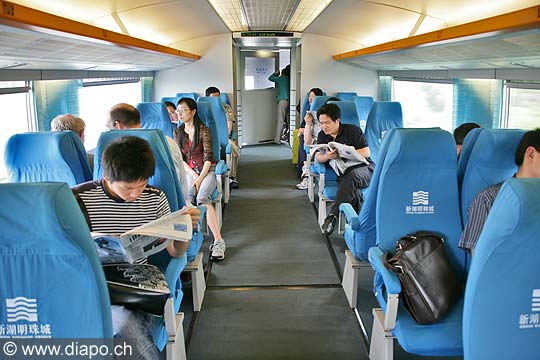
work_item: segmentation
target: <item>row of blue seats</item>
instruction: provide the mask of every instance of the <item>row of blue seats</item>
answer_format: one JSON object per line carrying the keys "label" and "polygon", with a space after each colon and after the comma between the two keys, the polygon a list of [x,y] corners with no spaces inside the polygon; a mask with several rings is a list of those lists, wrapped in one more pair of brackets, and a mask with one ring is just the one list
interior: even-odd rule
{"label": "row of blue seats", "polygon": [[[161,98],[161,102],[165,102],[166,101],[171,102],[176,105],[181,98],[190,98],[194,100],[196,100],[200,97],[197,93],[193,92],[189,92],[187,93],[178,93],[173,97],[163,97]],[[230,105],[229,99],[227,94],[225,93],[221,93],[220,96],[222,102]]]}
{"label": "row of blue seats", "polygon": [[[375,270],[374,293],[382,309],[375,309],[370,354],[370,359],[392,359],[394,337],[406,351],[420,355],[440,356],[463,355],[468,359],[513,358],[517,352],[522,352],[517,358],[532,358],[526,345],[539,338],[539,331],[526,332],[519,328],[520,311],[528,316],[530,312],[523,302],[531,301],[532,291],[540,286],[540,279],[531,272],[524,278],[521,272],[532,269],[532,264],[538,261],[538,255],[531,256],[531,247],[539,248],[532,235],[539,226],[532,219],[537,214],[539,204],[534,202],[540,195],[540,181],[512,179],[504,186],[488,219],[467,276],[467,257],[457,246],[465,219],[460,207],[466,208],[465,199],[471,200],[482,188],[509,178],[515,170],[513,155],[523,131],[517,130],[501,130],[479,129],[466,139],[459,162],[456,158],[455,144],[451,134],[439,129],[393,129],[388,132],[381,145],[378,162],[360,214],[356,214],[344,205],[342,209],[347,218],[345,239],[354,256],[347,254],[344,277],[344,282],[356,278],[355,272],[363,266],[356,259],[367,260]],[[441,234],[445,241],[445,249],[455,268],[466,281],[465,295],[440,322],[430,325],[417,325],[399,301],[401,289],[398,277],[384,267],[382,257],[395,252],[396,242],[400,237],[420,230],[431,231]],[[351,299],[357,284],[353,283],[354,289],[343,284],[352,306],[356,308],[356,298]],[[508,209],[516,209],[518,220],[508,215]],[[498,338],[502,346],[493,348],[493,338]],[[518,233],[528,234],[528,237],[515,239]],[[512,262],[512,270],[507,266],[506,261]],[[501,333],[513,340],[505,341]],[[499,302],[508,305],[499,309]],[[518,300],[514,294],[521,294]],[[422,192],[421,200],[417,195]]]}

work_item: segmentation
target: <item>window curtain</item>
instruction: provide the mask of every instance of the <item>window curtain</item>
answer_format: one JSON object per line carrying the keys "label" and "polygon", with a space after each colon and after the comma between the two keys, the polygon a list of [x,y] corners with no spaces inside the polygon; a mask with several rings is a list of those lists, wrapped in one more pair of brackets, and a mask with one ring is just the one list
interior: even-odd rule
{"label": "window curtain", "polygon": [[379,101],[392,101],[392,77],[390,76],[379,76]]}
{"label": "window curtain", "polygon": [[58,115],[65,114],[70,114],[79,115],[79,104],[78,91],[82,86],[82,80],[50,80],[48,81],[34,81],[32,86],[34,94],[37,125],[39,131],[49,131],[51,128],[51,120]]}
{"label": "window curtain", "polygon": [[152,102],[154,101],[153,90],[153,77],[143,77],[140,79],[141,83],[141,102]]}
{"label": "window curtain", "polygon": [[453,111],[453,127],[455,128],[464,123],[470,122],[474,122],[486,128],[499,128],[502,111],[503,81],[494,79],[461,79],[455,78],[453,81],[453,94],[454,98],[453,102],[454,106]]}

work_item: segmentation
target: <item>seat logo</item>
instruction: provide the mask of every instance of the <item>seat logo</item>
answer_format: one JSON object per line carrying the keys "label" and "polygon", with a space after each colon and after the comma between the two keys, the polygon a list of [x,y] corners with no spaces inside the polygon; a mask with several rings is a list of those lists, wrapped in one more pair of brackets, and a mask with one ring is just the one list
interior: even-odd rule
{"label": "seat logo", "polygon": [[7,319],[8,322],[16,322],[20,320],[25,320],[29,322],[38,322],[37,311],[37,300],[23,297],[17,297],[13,299],[6,299]]}
{"label": "seat logo", "polygon": [[540,328],[540,289],[532,289],[531,313],[526,313],[520,314],[519,319],[519,329],[525,329]]}
{"label": "seat logo", "polygon": [[405,211],[406,209],[406,214],[411,215],[416,215],[435,214],[435,206],[429,204],[429,192],[420,190],[419,190],[412,193],[412,205],[407,205]]}

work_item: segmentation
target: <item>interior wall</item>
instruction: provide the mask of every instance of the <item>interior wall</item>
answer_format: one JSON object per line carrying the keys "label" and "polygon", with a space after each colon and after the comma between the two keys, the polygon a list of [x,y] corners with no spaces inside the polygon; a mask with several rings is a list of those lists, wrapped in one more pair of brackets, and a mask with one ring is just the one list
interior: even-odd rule
{"label": "interior wall", "polygon": [[314,87],[318,87],[324,90],[329,95],[334,95],[339,91],[355,91],[358,95],[371,96],[378,100],[378,76],[376,71],[363,69],[339,62],[332,59],[334,54],[350,51],[362,46],[357,43],[348,41],[314,34],[304,33],[302,36],[302,54],[300,95],[302,100],[308,90]]}
{"label": "interior wall", "polygon": [[233,101],[233,80],[232,39],[231,34],[223,34],[221,35],[215,35],[199,38],[171,45],[178,48],[201,55],[201,59],[193,63],[172,69],[156,72],[154,86],[154,101],[158,101],[163,97],[174,96],[179,92],[194,92],[203,97],[205,89],[210,86],[215,86],[219,88],[222,93],[227,93],[231,102]]}

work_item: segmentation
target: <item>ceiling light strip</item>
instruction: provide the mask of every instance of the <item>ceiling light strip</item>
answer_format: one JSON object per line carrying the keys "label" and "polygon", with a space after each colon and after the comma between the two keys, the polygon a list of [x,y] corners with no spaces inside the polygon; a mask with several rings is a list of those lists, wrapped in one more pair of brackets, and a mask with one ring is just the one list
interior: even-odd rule
{"label": "ceiling light strip", "polygon": [[430,45],[442,42],[464,40],[464,38],[478,36],[487,36],[496,33],[509,32],[523,30],[538,26],[540,25],[540,5],[489,18],[447,28],[423,34],[397,40],[344,53],[334,55],[333,60],[341,60],[354,58],[367,55],[379,54],[384,52],[395,51],[429,44]]}
{"label": "ceiling light strip", "polygon": [[285,20],[283,28],[280,30],[286,30],[289,23],[296,12],[302,0],[296,0],[295,4],[292,7],[290,12]]}
{"label": "ceiling light strip", "polygon": [[288,23],[286,29],[290,31],[302,32],[331,4],[333,0],[301,0],[294,13],[292,17]]}
{"label": "ceiling light strip", "polygon": [[105,43],[138,50],[150,51],[160,53],[167,55],[172,55],[192,60],[199,60],[202,56],[147,41],[111,31],[65,18],[6,1],[1,1],[2,5],[0,9],[0,24],[45,33],[78,39],[94,41],[100,43]]}

